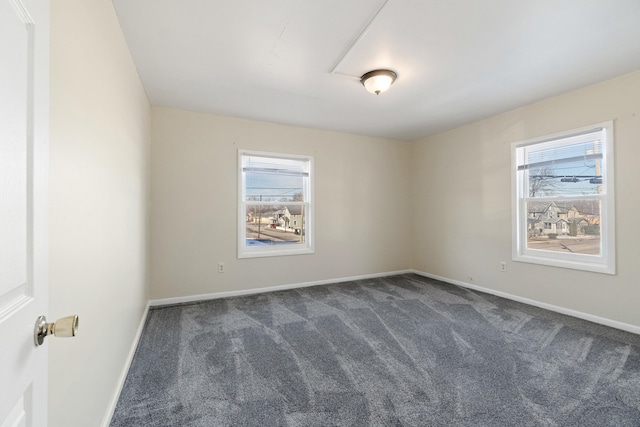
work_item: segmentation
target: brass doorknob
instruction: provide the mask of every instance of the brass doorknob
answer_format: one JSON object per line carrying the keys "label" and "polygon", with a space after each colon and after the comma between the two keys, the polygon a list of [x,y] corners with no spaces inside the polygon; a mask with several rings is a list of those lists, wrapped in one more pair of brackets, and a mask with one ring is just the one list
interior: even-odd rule
{"label": "brass doorknob", "polygon": [[72,315],[57,320],[56,322],[48,323],[45,316],[40,316],[37,318],[34,330],[34,341],[36,346],[42,345],[46,336],[52,334],[57,337],[73,337],[77,335],[79,320],[77,315]]}

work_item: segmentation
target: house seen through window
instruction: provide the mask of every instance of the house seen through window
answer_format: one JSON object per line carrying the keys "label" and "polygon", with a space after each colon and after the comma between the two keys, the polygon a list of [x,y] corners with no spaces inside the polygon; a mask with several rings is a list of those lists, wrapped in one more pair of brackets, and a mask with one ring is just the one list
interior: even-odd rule
{"label": "house seen through window", "polygon": [[312,164],[312,157],[239,150],[239,225],[238,254],[239,258],[313,253],[313,246]]}
{"label": "house seen through window", "polygon": [[516,143],[512,145],[514,182],[513,199],[514,203],[513,260],[615,274],[614,231],[613,166],[613,123],[608,123],[551,136]]}

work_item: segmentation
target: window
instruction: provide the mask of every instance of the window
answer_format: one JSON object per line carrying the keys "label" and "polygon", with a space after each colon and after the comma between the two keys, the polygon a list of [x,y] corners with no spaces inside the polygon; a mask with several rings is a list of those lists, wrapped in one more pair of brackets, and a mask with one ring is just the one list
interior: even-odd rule
{"label": "window", "polygon": [[613,151],[613,122],[603,124],[512,144],[513,242],[513,260],[611,274],[615,274]]}
{"label": "window", "polygon": [[313,157],[239,150],[239,163],[238,254],[240,258],[303,254],[314,252],[313,201],[312,197]]}

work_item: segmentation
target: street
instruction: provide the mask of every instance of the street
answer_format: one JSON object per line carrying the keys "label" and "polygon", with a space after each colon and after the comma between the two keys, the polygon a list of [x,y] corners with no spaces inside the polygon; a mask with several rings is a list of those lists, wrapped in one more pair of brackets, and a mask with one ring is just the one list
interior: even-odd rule
{"label": "street", "polygon": [[285,231],[281,228],[270,228],[270,224],[260,224],[260,234],[258,234],[258,224],[254,223],[246,223],[246,239],[268,239],[277,242],[282,242],[299,243],[301,240],[301,236],[294,233],[293,228]]}
{"label": "street", "polygon": [[577,237],[563,236],[559,236],[555,239],[540,236],[540,237],[529,238],[527,242],[527,248],[532,249],[545,250],[549,251],[566,252],[593,255],[600,255],[600,236],[583,236]]}

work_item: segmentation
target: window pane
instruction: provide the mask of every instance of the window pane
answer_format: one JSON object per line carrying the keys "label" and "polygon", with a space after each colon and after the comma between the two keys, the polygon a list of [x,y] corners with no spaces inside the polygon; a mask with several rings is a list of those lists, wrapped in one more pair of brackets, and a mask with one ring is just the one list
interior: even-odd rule
{"label": "window pane", "polygon": [[246,210],[246,245],[250,247],[257,246],[278,245],[301,244],[305,243],[305,207],[300,205],[274,204],[275,205],[253,204],[248,204]]}
{"label": "window pane", "polygon": [[[547,197],[573,195],[586,195],[603,194],[603,149],[601,131],[591,134],[557,140],[521,148],[525,151],[524,164],[517,168],[526,172],[525,178],[527,183],[528,197]],[[576,143],[576,138],[581,140]]]}
{"label": "window pane", "polygon": [[304,189],[305,182],[308,178],[308,166],[307,161],[303,160],[250,156],[245,156],[243,164],[243,171],[245,175],[245,201],[272,201],[276,202],[297,201],[304,201],[306,197]]}
{"label": "window pane", "polygon": [[276,175],[272,174],[252,172],[246,172],[246,201],[304,201],[304,192],[303,177],[297,176]]}
{"label": "window pane", "polygon": [[615,274],[615,201],[613,197],[615,184],[611,178],[614,174],[613,153],[613,121],[519,142],[512,143],[513,191],[513,259],[517,261],[610,274]]}
{"label": "window pane", "polygon": [[548,143],[541,143],[539,146],[527,147],[527,154],[526,163],[532,167],[536,167],[537,164],[556,163],[561,163],[567,159],[573,159],[577,157],[589,158],[590,157],[600,157],[603,150],[603,145],[600,136],[600,132],[593,134],[594,138],[590,138],[586,141],[582,141],[578,143],[573,143],[566,145],[561,145],[565,141],[569,142],[572,138],[561,139]]}
{"label": "window pane", "polygon": [[527,221],[527,248],[531,249],[569,253],[593,255],[601,255],[600,215],[601,207],[600,201],[596,200],[585,199],[581,200],[544,202],[531,201],[526,203]]}
{"label": "window pane", "polygon": [[313,157],[308,156],[239,150],[239,200],[238,221],[239,227],[238,258],[245,258],[306,254],[314,253],[313,222],[313,198],[312,189]]}

